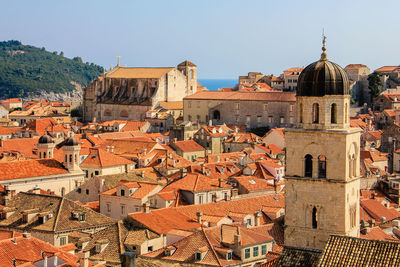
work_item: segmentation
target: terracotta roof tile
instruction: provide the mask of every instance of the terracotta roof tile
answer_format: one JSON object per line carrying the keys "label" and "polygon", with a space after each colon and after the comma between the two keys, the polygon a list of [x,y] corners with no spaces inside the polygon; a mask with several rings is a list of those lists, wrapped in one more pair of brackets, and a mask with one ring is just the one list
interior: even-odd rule
{"label": "terracotta roof tile", "polygon": [[199,151],[203,151],[205,150],[203,147],[193,140],[186,140],[182,141],[178,141],[173,143],[172,145],[176,147],[182,151],[184,152]]}
{"label": "terracotta roof tile", "polygon": [[106,167],[122,165],[134,164],[134,162],[121,157],[114,154],[98,148],[90,148],[90,152],[87,158],[82,162],[80,166],[83,167]]}
{"label": "terracotta roof tile", "polygon": [[55,175],[68,174],[68,172],[61,163],[53,159],[42,159],[38,160],[27,160],[7,162],[0,162],[0,180],[3,181],[8,180],[25,178],[51,175]]}
{"label": "terracotta roof tile", "polygon": [[295,93],[289,92],[242,92],[236,91],[232,92],[214,91],[201,91],[203,92],[198,92],[190,96],[185,97],[184,100],[199,99],[203,99],[208,100],[206,99],[219,100],[231,100],[252,101],[276,101],[281,102],[285,101],[295,102],[296,100]]}
{"label": "terracotta roof tile", "polygon": [[118,67],[109,74],[106,75],[106,78],[160,78],[162,77],[171,71],[176,68],[169,67],[165,68],[137,68],[139,67],[132,68],[122,67]]}
{"label": "terracotta roof tile", "polygon": [[353,237],[339,236],[331,235],[328,241],[323,252],[318,266],[324,267],[325,266],[400,266],[400,243],[394,242],[371,240],[357,238]]}
{"label": "terracotta roof tile", "polygon": [[166,108],[164,109],[173,110],[183,110],[183,101],[177,101],[175,102],[159,102],[159,104],[160,106]]}

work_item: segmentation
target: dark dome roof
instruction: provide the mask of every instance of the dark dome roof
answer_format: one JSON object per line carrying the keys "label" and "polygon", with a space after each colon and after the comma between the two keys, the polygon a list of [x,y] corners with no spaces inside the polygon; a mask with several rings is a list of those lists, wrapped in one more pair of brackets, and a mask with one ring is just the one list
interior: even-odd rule
{"label": "dark dome roof", "polygon": [[55,142],[53,140],[49,135],[46,134],[44,135],[39,138],[39,144],[46,144]]}
{"label": "dark dome roof", "polygon": [[322,59],[309,65],[302,71],[299,77],[297,87],[297,96],[313,96],[336,95],[348,95],[350,90],[349,89],[349,80],[346,72],[338,65],[325,59],[321,58]]}
{"label": "dark dome roof", "polygon": [[79,145],[79,144],[76,138],[74,137],[68,137],[70,138],[66,139],[65,144],[65,146],[74,146]]}

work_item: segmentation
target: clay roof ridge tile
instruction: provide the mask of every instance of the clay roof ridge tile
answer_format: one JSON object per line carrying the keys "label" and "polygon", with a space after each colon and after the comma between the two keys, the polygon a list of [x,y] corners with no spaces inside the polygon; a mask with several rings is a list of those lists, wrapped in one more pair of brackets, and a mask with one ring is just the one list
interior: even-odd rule
{"label": "clay roof ridge tile", "polygon": [[213,254],[216,259],[218,264],[220,265],[218,266],[223,266],[223,265],[220,260],[214,248],[206,234],[203,227],[202,228],[202,232],[206,240],[209,245],[209,247],[210,247]]}

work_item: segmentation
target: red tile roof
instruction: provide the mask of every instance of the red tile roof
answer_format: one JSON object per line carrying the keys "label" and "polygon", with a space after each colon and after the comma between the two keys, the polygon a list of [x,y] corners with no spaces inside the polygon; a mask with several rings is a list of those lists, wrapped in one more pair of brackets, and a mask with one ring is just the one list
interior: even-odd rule
{"label": "red tile roof", "polygon": [[360,238],[372,240],[380,240],[385,241],[383,240],[390,241],[395,241],[400,242],[400,240],[399,240],[388,234],[383,231],[379,226],[376,226],[369,229],[368,229],[366,234],[360,233]]}
{"label": "red tile roof", "polygon": [[344,69],[346,70],[350,69],[354,69],[367,68],[367,66],[362,64],[351,64],[347,65]]}
{"label": "red tile roof", "polygon": [[193,140],[185,140],[183,141],[178,141],[173,143],[173,146],[175,146],[179,149],[184,152],[201,151],[205,150],[203,147]]}
{"label": "red tile roof", "polygon": [[79,258],[75,255],[66,252],[61,249],[54,246],[50,244],[33,237],[25,238],[20,236],[15,238],[7,239],[0,241],[0,263],[4,266],[13,266],[13,261],[14,259],[17,265],[30,266],[34,266],[32,263],[43,260],[43,253],[48,257],[56,256],[62,260],[66,262],[65,266],[79,266]]}
{"label": "red tile roof", "polygon": [[387,115],[392,118],[395,118],[396,113],[394,109],[385,109],[383,112]]}
{"label": "red tile roof", "polygon": [[81,167],[105,167],[116,166],[121,165],[134,164],[134,162],[124,158],[108,152],[102,149],[98,148],[90,148],[90,152],[87,158],[81,163]]}
{"label": "red tile roof", "polygon": [[128,120],[126,124],[121,130],[122,132],[139,131],[149,122],[145,121],[142,121]]}
{"label": "red tile roof", "polygon": [[22,102],[21,99],[17,98],[10,98],[12,99],[7,99],[0,102],[2,103],[20,103]]}
{"label": "red tile roof", "polygon": [[252,101],[268,101],[287,102],[285,101],[296,102],[296,93],[290,92],[242,92],[236,91],[232,92],[214,91],[204,91],[202,92],[198,92],[190,96],[185,97],[184,100],[198,99],[202,99],[207,100],[207,99],[218,100],[231,100]]}
{"label": "red tile roof", "polygon": [[[377,221],[384,222],[390,221],[400,217],[400,212],[399,212],[393,208],[388,208],[381,204],[378,200],[374,199],[367,199],[365,200],[361,200],[360,203],[361,207],[373,218]],[[385,221],[382,220],[383,216],[385,219]]]}
{"label": "red tile roof", "polygon": [[392,72],[400,70],[400,67],[398,66],[385,66],[381,67],[375,70],[375,72]]}
{"label": "red tile roof", "polygon": [[266,144],[262,145],[258,144],[255,144],[256,147],[265,151],[265,153],[272,154],[283,154],[284,152],[284,150],[280,149],[280,148],[273,144]]}
{"label": "red tile roof", "polygon": [[15,151],[21,153],[23,157],[28,158],[38,158],[38,155],[36,145],[37,144],[39,139],[37,138],[23,138],[19,139],[15,139],[3,140],[0,143],[0,152],[10,152]]}
{"label": "red tile roof", "polygon": [[38,160],[27,160],[7,162],[0,162],[0,180],[3,181],[15,179],[19,179],[33,177],[53,175],[67,174],[68,172],[61,163],[53,159],[42,159]]}

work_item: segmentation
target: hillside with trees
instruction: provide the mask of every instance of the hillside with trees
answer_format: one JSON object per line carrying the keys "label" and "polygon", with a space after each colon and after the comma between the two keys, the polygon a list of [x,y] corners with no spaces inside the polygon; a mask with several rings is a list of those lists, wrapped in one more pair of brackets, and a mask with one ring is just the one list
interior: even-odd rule
{"label": "hillside with trees", "polygon": [[38,48],[33,46],[20,44],[21,42],[12,40],[8,41],[0,42],[0,98],[24,97],[36,92],[40,91],[48,93],[67,93],[73,91],[78,86],[85,86],[93,79],[102,73],[103,68],[92,63],[84,63],[80,57],[75,57],[71,59],[64,57],[64,52],[49,52],[44,48]]}

